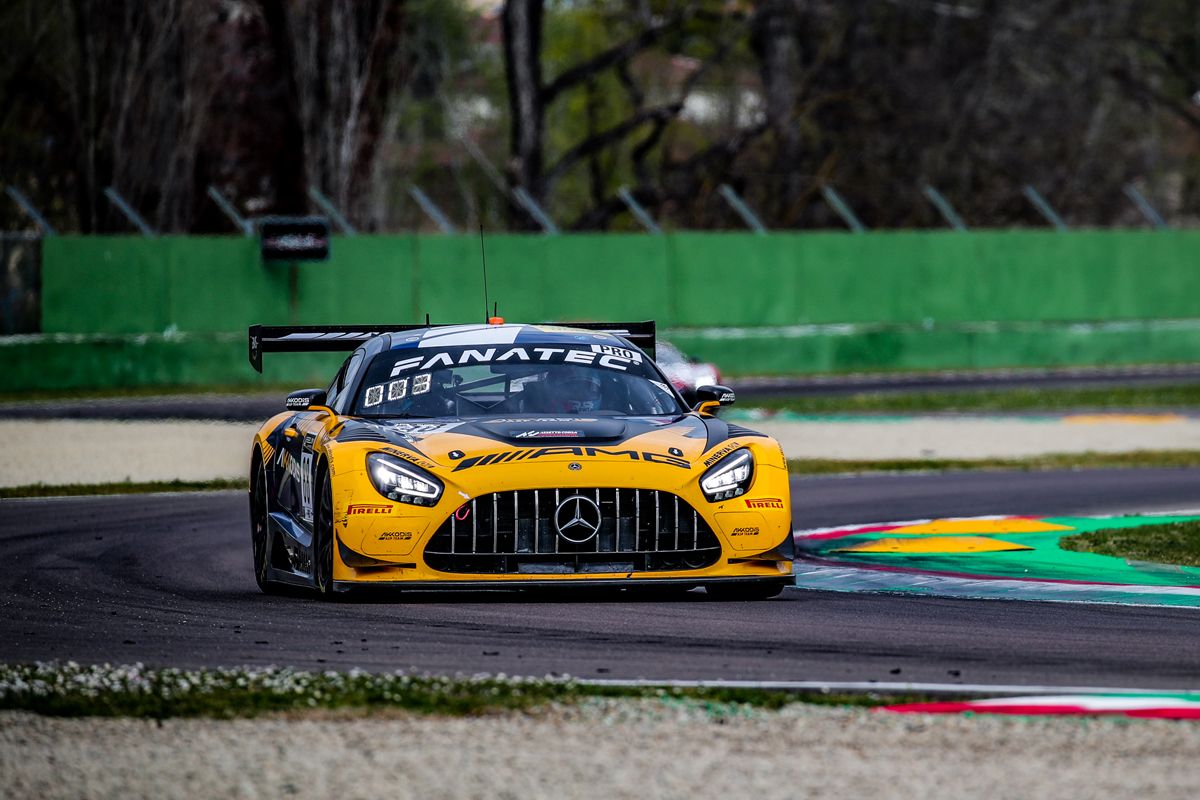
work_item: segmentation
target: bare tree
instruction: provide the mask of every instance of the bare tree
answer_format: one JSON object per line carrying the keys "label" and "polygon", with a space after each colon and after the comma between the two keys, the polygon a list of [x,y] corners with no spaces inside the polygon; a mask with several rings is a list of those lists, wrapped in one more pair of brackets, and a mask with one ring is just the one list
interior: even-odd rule
{"label": "bare tree", "polygon": [[795,219],[797,210],[792,206],[803,193],[803,177],[798,173],[802,143],[797,114],[802,88],[800,45],[803,34],[796,5],[799,0],[761,0],[755,8],[751,26],[751,44],[758,59],[766,117],[773,140],[773,158],[777,171],[771,176],[770,203],[764,210],[774,219],[786,224]]}
{"label": "bare tree", "polygon": [[[298,108],[312,180],[361,226],[378,229],[384,221],[386,192],[381,184],[380,158],[394,112],[394,104],[404,80],[401,55],[405,18],[403,0],[296,0],[288,4],[287,33],[295,53],[294,70]],[[263,0],[269,3],[279,3],[283,0]]]}
{"label": "bare tree", "polygon": [[528,191],[537,200],[543,199],[542,175],[544,118],[547,91],[543,84],[541,62],[543,0],[507,0],[502,10],[502,31],[510,113],[511,158],[508,169],[514,181]]}

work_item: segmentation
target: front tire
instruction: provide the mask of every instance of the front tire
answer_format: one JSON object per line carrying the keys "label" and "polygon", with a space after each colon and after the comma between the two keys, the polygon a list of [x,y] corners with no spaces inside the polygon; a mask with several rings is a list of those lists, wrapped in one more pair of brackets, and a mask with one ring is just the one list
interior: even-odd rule
{"label": "front tire", "polygon": [[267,578],[270,560],[270,533],[267,504],[267,480],[265,466],[260,455],[256,453],[251,474],[250,497],[250,514],[253,566],[256,583],[262,592],[270,594],[278,592],[278,586]]}
{"label": "front tire", "polygon": [[334,594],[333,583],[333,564],[334,534],[331,481],[327,470],[321,470],[318,475],[319,492],[314,513],[313,552],[313,575],[314,585],[319,595],[324,599],[332,599]]}

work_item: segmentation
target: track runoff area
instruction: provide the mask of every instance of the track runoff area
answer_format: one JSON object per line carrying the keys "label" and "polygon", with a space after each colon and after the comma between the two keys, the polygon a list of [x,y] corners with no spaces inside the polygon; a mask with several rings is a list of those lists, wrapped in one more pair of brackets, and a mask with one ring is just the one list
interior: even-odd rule
{"label": "track runoff area", "polygon": [[[1092,713],[1190,717],[1200,701],[1200,648],[1196,647],[1200,578],[1183,567],[1174,572],[1059,550],[1056,538],[1069,531],[1146,523],[1171,510],[1170,518],[1195,517],[1197,485],[1189,471],[1144,469],[1029,473],[997,472],[797,478],[792,483],[797,520],[797,587],[766,602],[711,602],[699,591],[674,602],[623,599],[582,594],[400,593],[344,604],[260,595],[254,586],[246,543],[246,498],[243,492],[17,500],[0,503],[0,538],[16,569],[0,573],[0,635],[8,662],[67,661],[185,667],[277,665],[309,670],[344,669],[573,677],[586,682],[657,685],[750,686],[767,689],[906,691],[987,700],[976,713]],[[967,710],[951,703],[919,708],[925,712]]]}

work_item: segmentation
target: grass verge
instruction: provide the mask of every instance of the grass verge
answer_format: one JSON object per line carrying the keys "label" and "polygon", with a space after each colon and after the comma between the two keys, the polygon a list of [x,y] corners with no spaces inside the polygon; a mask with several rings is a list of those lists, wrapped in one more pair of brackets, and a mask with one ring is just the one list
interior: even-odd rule
{"label": "grass verge", "polygon": [[593,698],[655,699],[696,704],[704,712],[720,716],[736,714],[743,708],[778,709],[791,703],[870,707],[887,703],[917,702],[928,698],[912,695],[798,693],[730,688],[652,688],[601,686],[556,678],[455,677],[350,671],[309,672],[275,668],[189,670],[146,668],[139,664],[123,666],[38,663],[31,665],[0,665],[0,710],[19,710],[56,716],[191,717],[231,718],[300,711],[351,711],[369,713],[392,711],[449,715],[474,715],[491,712],[528,710],[553,703],[570,704]]}
{"label": "grass verge", "polygon": [[1025,389],[979,390],[951,392],[872,392],[838,396],[803,396],[747,398],[746,405],[772,410],[786,410],[801,414],[817,414],[869,412],[880,413],[1059,411],[1087,409],[1165,409],[1200,406],[1200,383],[1159,386],[1070,389]]}
{"label": "grass verge", "polygon": [[1200,567],[1200,521],[1186,521],[1124,529],[1106,529],[1063,537],[1058,544],[1063,549],[1078,552],[1086,552],[1132,560],[1184,566]]}
{"label": "grass verge", "polygon": [[1143,450],[1124,453],[1097,453],[1093,452],[1052,454],[1016,459],[894,459],[872,460],[794,459],[788,461],[789,473],[801,475],[841,474],[848,473],[983,470],[1042,471],[1047,470],[1121,468],[1171,468],[1200,467],[1200,451],[1159,451]]}
{"label": "grass verge", "polygon": [[35,484],[13,487],[0,487],[0,499],[96,495],[116,495],[167,492],[211,491],[246,488],[246,481],[242,479],[215,479],[207,481],[179,481],[127,482],[92,484],[75,484],[57,485]]}

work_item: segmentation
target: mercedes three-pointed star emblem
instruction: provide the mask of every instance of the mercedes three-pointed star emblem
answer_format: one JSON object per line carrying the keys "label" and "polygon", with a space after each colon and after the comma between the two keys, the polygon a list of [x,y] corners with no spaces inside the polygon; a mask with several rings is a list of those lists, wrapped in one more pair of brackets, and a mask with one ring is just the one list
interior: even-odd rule
{"label": "mercedes three-pointed star emblem", "polygon": [[596,502],[582,495],[574,495],[563,500],[557,507],[554,514],[555,525],[560,535],[566,540],[577,544],[586,542],[593,538],[599,531],[602,519],[601,511]]}

